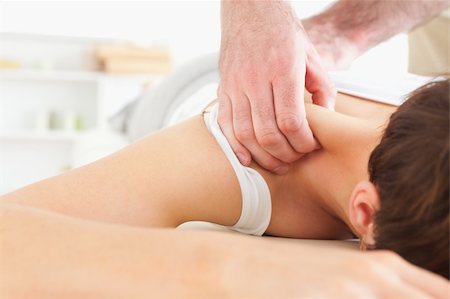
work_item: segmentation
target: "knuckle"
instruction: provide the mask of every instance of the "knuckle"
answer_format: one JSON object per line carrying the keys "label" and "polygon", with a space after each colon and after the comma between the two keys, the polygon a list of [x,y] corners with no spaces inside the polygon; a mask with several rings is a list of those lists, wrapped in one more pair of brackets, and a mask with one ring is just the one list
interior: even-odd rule
{"label": "knuckle", "polygon": [[277,114],[277,123],[279,128],[282,132],[287,134],[291,133],[295,133],[299,131],[305,123],[305,119],[298,116],[294,113],[285,113],[281,114]]}
{"label": "knuckle", "polygon": [[273,130],[269,129],[271,130],[267,130],[258,136],[257,137],[258,142],[261,146],[266,147],[272,147],[277,145],[280,141],[280,135],[277,131]]}
{"label": "knuckle", "polygon": [[255,159],[259,165],[260,164],[263,168],[270,170],[274,170],[280,166],[280,164],[278,161],[271,157],[269,158],[266,157],[265,159]]}
{"label": "knuckle", "polygon": [[311,141],[312,142],[307,142],[307,140],[303,140],[301,147],[301,152],[304,153],[309,153],[313,151],[314,151],[315,147],[315,144]]}
{"label": "knuckle", "polygon": [[301,158],[303,154],[296,152],[293,148],[292,152],[288,153],[288,154],[283,156],[281,160],[286,163],[292,163],[296,161],[300,158]]}
{"label": "knuckle", "polygon": [[247,141],[252,140],[254,137],[254,133],[252,128],[250,127],[237,127],[235,131],[235,136],[237,140],[243,143]]}

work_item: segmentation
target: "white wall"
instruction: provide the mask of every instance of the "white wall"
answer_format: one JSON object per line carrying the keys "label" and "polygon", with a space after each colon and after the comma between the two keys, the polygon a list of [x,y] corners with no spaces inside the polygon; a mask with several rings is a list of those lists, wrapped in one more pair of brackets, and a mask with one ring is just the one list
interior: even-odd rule
{"label": "white wall", "polygon": [[[21,1],[7,2],[1,1],[0,6],[0,31],[7,32],[17,32],[77,36],[119,38],[132,40],[143,45],[162,44],[170,46],[176,63],[180,63],[202,54],[218,51],[220,40],[220,1],[121,1],[117,2],[103,1],[48,2],[42,1]],[[368,68],[372,72],[381,73],[405,70],[407,61],[405,36],[400,36],[371,52],[354,64],[354,69],[366,72]],[[293,1],[298,16],[305,17],[317,12],[334,1]]]}
{"label": "white wall", "polygon": [[40,2],[2,2],[0,14],[0,30],[7,32],[19,32],[76,36],[117,38],[132,40],[143,45],[150,45],[155,43],[169,45],[173,51],[176,61],[183,61],[199,54],[217,51],[220,39],[219,9],[220,3],[216,1],[212,2],[160,1],[135,2],[131,1],[109,2],[98,2],[94,1],[86,2]]}

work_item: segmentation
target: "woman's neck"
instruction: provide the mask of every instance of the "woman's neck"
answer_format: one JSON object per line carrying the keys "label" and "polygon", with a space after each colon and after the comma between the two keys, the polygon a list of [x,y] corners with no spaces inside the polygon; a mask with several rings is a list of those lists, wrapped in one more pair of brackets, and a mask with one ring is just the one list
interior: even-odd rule
{"label": "woman's neck", "polygon": [[[312,129],[324,149],[311,157],[313,170],[317,172],[317,182],[310,181],[302,187],[309,190],[311,197],[316,199],[323,209],[343,222],[353,231],[349,219],[349,201],[354,188],[359,181],[368,181],[368,163],[371,152],[379,142],[384,128],[387,123],[389,115],[394,111],[393,107],[378,116],[378,118],[369,120],[331,112],[320,107],[310,105],[308,112]],[[300,160],[295,166],[296,172],[294,176],[301,176],[302,170],[302,163]],[[374,108],[378,106],[374,104]]]}
{"label": "woman's neck", "polygon": [[[322,150],[311,157],[312,171],[317,172],[317,181],[310,181],[302,187],[308,189],[310,194],[320,205],[323,209],[346,224],[351,228],[348,212],[349,210],[349,201],[354,188],[358,182],[369,180],[367,168],[370,154],[378,143],[381,136],[383,127],[376,123],[362,119],[356,118],[334,113],[327,116],[328,111],[318,112],[317,118],[323,118],[320,123],[314,123],[313,132],[319,131],[317,125],[327,129],[325,132],[317,133],[317,137],[323,146]],[[300,161],[294,166],[295,172],[294,177],[301,176],[302,171],[302,162]]]}
{"label": "woman's neck", "polygon": [[[370,154],[378,142],[389,114],[374,120],[367,120],[329,111],[321,107],[313,105],[307,105],[308,121],[316,137],[321,144],[323,148],[305,156],[293,164],[287,176],[271,176],[269,182],[273,195],[274,212],[283,210],[283,205],[290,205],[291,209],[298,211],[291,217],[299,219],[297,223],[293,222],[291,225],[297,225],[299,230],[298,237],[315,237],[316,235],[309,233],[313,225],[319,237],[345,236],[345,230],[348,237],[349,227],[352,231],[348,215],[349,200],[354,187],[359,181],[368,180],[368,174],[367,167]],[[292,209],[294,201],[297,208]],[[274,217],[278,217],[277,213],[273,213]],[[308,221],[301,221],[301,219],[308,219]]]}

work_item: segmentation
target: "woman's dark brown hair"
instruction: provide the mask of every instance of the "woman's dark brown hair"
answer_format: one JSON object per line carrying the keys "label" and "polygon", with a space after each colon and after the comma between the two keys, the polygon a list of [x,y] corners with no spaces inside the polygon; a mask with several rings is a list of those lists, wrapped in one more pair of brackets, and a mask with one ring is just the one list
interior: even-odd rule
{"label": "woman's dark brown hair", "polygon": [[369,162],[370,179],[379,193],[381,206],[375,217],[375,249],[391,249],[410,262],[448,278],[449,274],[449,125],[450,79],[430,83],[413,92],[392,116],[380,143],[372,153]]}

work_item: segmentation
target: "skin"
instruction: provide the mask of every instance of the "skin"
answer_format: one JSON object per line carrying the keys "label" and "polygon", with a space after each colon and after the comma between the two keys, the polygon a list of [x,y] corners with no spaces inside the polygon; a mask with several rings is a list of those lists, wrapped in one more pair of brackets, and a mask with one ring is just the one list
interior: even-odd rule
{"label": "skin", "polygon": [[[222,297],[247,298],[302,297],[341,298],[446,298],[450,286],[446,280],[409,264],[390,251],[366,253],[270,239],[205,232],[174,231],[154,227],[173,227],[187,220],[203,220],[232,226],[237,220],[240,212],[240,191],[230,166],[199,117],[178,125],[149,136],[118,153],[87,166],[24,188],[2,197],[0,207],[0,237],[2,242],[0,276],[0,296],[11,298],[25,298],[30,296],[68,298],[154,297],[163,298],[192,297],[201,298]],[[311,238],[346,238],[353,233],[340,218],[347,213],[340,208],[350,201],[340,196],[330,206],[326,195],[314,197],[317,203],[308,195],[318,193],[307,176],[320,177],[324,172],[319,169],[325,163],[329,171],[320,179],[335,184],[342,183],[342,190],[336,189],[337,194],[347,194],[350,181],[366,175],[363,166],[358,166],[339,152],[352,146],[355,160],[367,160],[366,155],[378,137],[377,132],[394,108],[342,96],[335,107],[342,112],[351,112],[352,116],[336,113],[308,104],[310,122],[323,148],[300,162],[285,176],[277,176],[255,165],[269,183],[273,201],[273,215],[269,230],[270,234]],[[352,124],[348,135],[337,138],[327,127],[338,129]],[[288,196],[293,183],[303,185],[302,197]],[[338,175],[349,181],[338,181],[330,174],[355,171],[356,175]],[[79,217],[73,218],[42,210],[43,209]],[[369,202],[363,199],[354,203]]]}
{"label": "skin", "polygon": [[401,32],[409,31],[437,14],[450,5],[450,1],[421,1],[341,0],[322,13],[300,23],[287,1],[235,1],[222,1],[221,13],[222,17],[220,63],[220,74],[221,78],[218,94],[220,103],[219,116],[219,123],[232,148],[243,165],[249,165],[252,159],[268,170],[281,175],[288,171],[287,165],[319,147],[311,132],[303,102],[305,89],[312,93],[314,103],[333,109],[335,90],[324,70],[331,70],[347,68],[353,60],[381,42]]}
{"label": "skin", "polygon": [[407,263],[394,254],[384,251],[365,253],[346,249],[318,247],[308,243],[283,242],[279,240],[209,232],[135,228],[88,221],[19,205],[0,204],[0,238],[2,245],[0,252],[0,297],[5,298],[166,298],[335,298],[445,298],[450,287],[444,279]]}
{"label": "skin", "polygon": [[[174,227],[186,221],[201,220],[232,226],[239,218],[241,206],[239,187],[231,167],[199,116],[182,123],[151,135],[113,155],[86,166],[24,188],[1,197],[1,220],[2,256],[1,277],[5,277],[1,291],[21,297],[19,281],[30,287],[31,292],[62,292],[56,294],[79,296],[80,292],[107,297],[114,291],[126,297],[153,294],[161,298],[193,296],[202,297],[198,290],[204,290],[206,299],[220,292],[243,297],[267,297],[312,296],[346,298],[374,297],[445,298],[449,286],[447,281],[408,264],[391,252],[368,256],[366,263],[361,255],[322,250],[308,247],[267,243],[256,238],[164,231],[155,228]],[[343,239],[355,233],[370,243],[370,208],[376,209],[376,197],[365,181],[352,190],[356,183],[367,178],[366,168],[368,155],[378,140],[380,131],[393,107],[361,101],[344,96],[337,102],[337,109],[345,114],[331,112],[318,106],[307,104],[310,123],[323,148],[293,165],[285,176],[275,175],[256,165],[251,165],[264,176],[270,187],[273,203],[273,213],[268,233],[279,236]],[[183,281],[179,288],[165,287],[165,281]],[[37,209],[43,209],[74,216],[77,220]],[[329,189],[318,186],[314,179],[328,182]],[[76,273],[96,273],[94,281]],[[100,224],[80,219],[120,224],[125,226]],[[32,271],[40,271],[41,280],[36,281]],[[129,226],[145,227],[147,229],[134,229]],[[47,265],[44,270],[39,266],[41,262]],[[331,274],[323,280],[323,273]],[[53,283],[55,276],[61,278]]]}
{"label": "skin", "polygon": [[309,37],[320,55],[323,66],[328,70],[335,70],[348,68],[352,61],[373,47],[399,33],[409,31],[421,25],[450,6],[450,1],[446,0],[422,1],[391,1],[369,0],[362,1],[346,0],[340,0],[321,13],[301,21]]}
{"label": "skin", "polygon": [[[131,225],[153,227],[173,227],[190,220],[206,221],[229,226],[237,222],[241,209],[241,193],[234,171],[218,145],[207,129],[200,115],[185,122],[148,136],[117,153],[91,164],[18,190],[2,197],[4,201],[25,204],[83,218]],[[360,181],[367,180],[367,167],[368,157],[372,149],[378,142],[383,126],[394,107],[378,104],[369,104],[344,95],[337,106],[353,116],[333,112],[311,103],[307,104],[309,121],[322,148],[301,160],[291,164],[287,174],[279,176],[265,170],[257,164],[250,165],[260,172],[268,184],[272,199],[272,218],[267,233],[272,235],[298,238],[335,239],[349,238],[356,232],[351,225],[348,213],[349,200],[354,186]],[[373,119],[362,119],[355,116],[365,113],[373,113]],[[317,180],[328,182],[326,186],[317,185]],[[360,109],[350,109],[353,105],[357,106],[360,101]]]}
{"label": "skin", "polygon": [[314,138],[305,115],[304,98],[304,87],[312,94],[314,102],[325,107],[334,108],[335,89],[320,64],[320,60],[289,3],[281,1],[222,1],[221,12],[222,35],[220,57],[220,82],[218,90],[219,106],[219,123],[221,128],[242,164],[249,165],[252,159],[262,166],[279,174],[286,173],[288,163],[298,160],[302,155],[315,149],[319,146]]}

